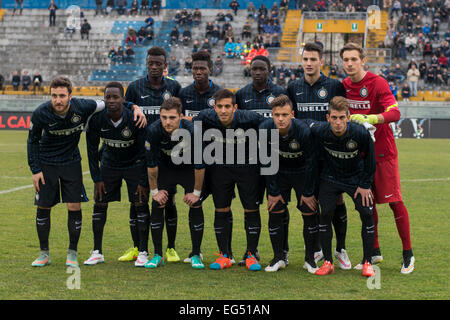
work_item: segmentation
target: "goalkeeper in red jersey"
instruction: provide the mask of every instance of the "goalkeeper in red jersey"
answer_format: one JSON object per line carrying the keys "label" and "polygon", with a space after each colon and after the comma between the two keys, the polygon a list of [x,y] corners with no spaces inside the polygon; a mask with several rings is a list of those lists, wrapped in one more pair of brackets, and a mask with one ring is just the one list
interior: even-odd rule
{"label": "goalkeeper in red jersey", "polygon": [[392,94],[388,84],[385,79],[364,69],[366,60],[363,48],[356,43],[347,43],[340,51],[344,69],[348,76],[343,82],[346,92],[346,96],[350,103],[351,121],[368,122],[376,127],[375,137],[376,170],[372,188],[375,199],[373,207],[373,216],[375,224],[375,239],[372,263],[382,262],[382,256],[379,248],[377,227],[378,221],[378,216],[375,203],[379,204],[388,203],[393,212],[398,232],[402,242],[403,250],[403,264],[401,270],[403,274],[411,273],[414,269],[415,260],[412,252],[410,236],[409,216],[402,199],[401,192],[397,150],[394,137],[389,123],[399,121],[400,113],[396,99]]}

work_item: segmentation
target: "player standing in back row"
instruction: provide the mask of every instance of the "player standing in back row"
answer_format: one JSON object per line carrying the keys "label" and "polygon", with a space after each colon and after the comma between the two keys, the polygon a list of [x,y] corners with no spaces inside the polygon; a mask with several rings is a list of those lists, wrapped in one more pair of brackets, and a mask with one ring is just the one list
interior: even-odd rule
{"label": "player standing in back row", "polygon": [[[338,80],[327,77],[320,71],[324,63],[322,47],[314,43],[308,43],[303,47],[302,58],[302,64],[304,71],[304,76],[299,79],[292,82],[287,89],[287,93],[294,106],[295,117],[298,119],[308,119],[327,122],[328,105],[332,98],[336,96],[345,96],[345,90],[341,82]],[[347,225],[347,211],[344,200],[343,195],[339,195],[336,206],[332,219],[333,226],[336,234],[336,246],[334,254],[337,259],[340,268],[346,270],[351,269],[351,262],[345,249],[345,245]],[[317,245],[315,255],[316,262],[323,257],[317,233],[316,241]],[[323,155],[316,153],[316,157],[319,171],[323,168]]]}
{"label": "player standing in back row", "polygon": [[[149,126],[154,122],[160,119],[160,107],[164,101],[172,97],[178,97],[181,87],[177,81],[163,76],[163,72],[167,66],[167,55],[165,49],[158,47],[152,47],[147,51],[146,64],[148,75],[129,84],[126,92],[125,99],[138,105],[142,108],[147,117],[147,121]],[[177,229],[177,211],[175,201],[176,188],[169,190],[169,199],[165,206],[165,219],[167,231],[168,243],[166,254],[168,262],[176,262],[181,260],[175,250],[175,241]],[[118,259],[121,261],[131,261],[138,253],[139,236],[137,228],[136,211],[133,205],[130,208],[130,228],[134,244],[134,248],[130,248],[123,256]]]}
{"label": "player standing in back row", "polygon": [[389,123],[398,121],[401,117],[397,102],[391,92],[388,84],[385,79],[363,69],[366,61],[364,51],[361,46],[353,43],[348,43],[340,51],[344,69],[348,76],[343,82],[346,89],[346,95],[350,103],[351,120],[356,121],[368,122],[376,127],[375,136],[376,172],[374,177],[373,190],[375,200],[373,208],[373,214],[375,225],[375,239],[372,263],[382,262],[382,258],[379,246],[377,229],[378,217],[375,204],[388,203],[394,214],[397,229],[402,242],[403,250],[403,264],[401,270],[403,274],[411,273],[414,269],[414,258],[411,246],[409,219],[408,212],[402,200],[398,162],[398,155],[394,137]]}

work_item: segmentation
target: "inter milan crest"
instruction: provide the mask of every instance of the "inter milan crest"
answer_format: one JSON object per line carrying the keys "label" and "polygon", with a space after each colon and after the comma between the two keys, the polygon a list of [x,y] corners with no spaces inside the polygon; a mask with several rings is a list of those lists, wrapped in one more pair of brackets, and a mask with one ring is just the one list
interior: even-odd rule
{"label": "inter milan crest", "polygon": [[170,92],[166,91],[165,91],[162,96],[164,100],[167,100],[172,96]]}
{"label": "inter milan crest", "polygon": [[75,124],[79,123],[81,121],[81,117],[79,115],[75,114],[74,114],[71,119],[71,122]]}
{"label": "inter milan crest", "polygon": [[346,145],[346,148],[349,150],[354,150],[356,149],[358,145],[357,144],[354,140],[349,140]]}
{"label": "inter milan crest", "polygon": [[323,87],[320,89],[319,89],[317,93],[319,98],[324,99],[328,96],[328,94],[327,90]]}
{"label": "inter milan crest", "polygon": [[363,98],[367,97],[368,93],[368,88],[367,90],[366,86],[363,86],[360,90],[360,96]]}
{"label": "inter milan crest", "polygon": [[271,93],[266,99],[267,104],[270,104],[275,98]]}
{"label": "inter milan crest", "polygon": [[299,143],[295,140],[292,140],[289,144],[290,149],[294,150],[298,150],[300,147]]}
{"label": "inter milan crest", "polygon": [[146,141],[145,142],[145,149],[149,151],[151,147],[150,142]]}
{"label": "inter milan crest", "polygon": [[123,129],[121,133],[124,138],[129,138],[131,136],[131,132],[128,128],[127,126],[125,129]]}
{"label": "inter milan crest", "polygon": [[208,106],[213,107],[214,107],[215,101],[215,99],[213,98],[209,98],[207,102]]}

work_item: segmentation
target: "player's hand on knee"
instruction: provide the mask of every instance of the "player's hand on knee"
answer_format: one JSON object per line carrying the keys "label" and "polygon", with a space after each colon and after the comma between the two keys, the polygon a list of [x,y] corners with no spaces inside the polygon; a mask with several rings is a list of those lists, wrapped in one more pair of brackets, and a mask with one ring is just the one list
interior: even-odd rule
{"label": "player's hand on knee", "polygon": [[312,211],[316,212],[317,210],[317,201],[314,195],[307,197],[302,195],[300,201],[300,206],[304,204],[306,204]]}
{"label": "player's hand on knee", "polygon": [[42,171],[41,172],[34,174],[33,174],[32,178],[33,182],[33,186],[34,186],[36,192],[39,192],[40,190],[39,182],[40,183],[41,181],[42,185],[45,185],[45,182],[44,177]]}
{"label": "player's hand on knee", "polygon": [[96,182],[94,186],[94,200],[101,201],[103,200],[103,196],[107,193],[106,190],[105,185],[103,181],[98,181],[100,182]]}
{"label": "player's hand on knee", "polygon": [[137,197],[139,203],[143,203],[148,202],[148,188],[146,188],[140,185],[138,185],[137,188],[137,190],[135,194]]}
{"label": "player's hand on knee", "polygon": [[268,201],[267,199],[268,206],[268,210],[270,213],[279,201],[283,204],[285,204],[285,202],[281,195],[275,196],[268,195]]}
{"label": "player's hand on knee", "polygon": [[165,190],[158,190],[158,192],[156,194],[152,195],[153,200],[157,202],[162,206],[165,205],[168,199],[168,192]]}
{"label": "player's hand on knee", "polygon": [[355,200],[358,196],[358,194],[361,195],[362,201],[362,206],[367,207],[373,205],[373,195],[370,189],[366,189],[359,187],[358,187],[354,195]]}
{"label": "player's hand on knee", "polygon": [[183,200],[187,205],[191,207],[192,206],[197,202],[199,201],[200,197],[192,193],[189,193],[185,195]]}

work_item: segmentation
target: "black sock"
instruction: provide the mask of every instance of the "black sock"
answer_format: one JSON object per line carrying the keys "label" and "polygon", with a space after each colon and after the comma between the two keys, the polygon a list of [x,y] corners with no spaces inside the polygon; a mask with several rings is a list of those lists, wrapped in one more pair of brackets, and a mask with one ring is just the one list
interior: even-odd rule
{"label": "black sock", "polygon": [[317,222],[316,214],[311,215],[302,215],[304,223],[303,228],[303,235],[305,246],[305,261],[309,263],[311,266],[315,266],[314,257],[315,247],[318,240],[317,239],[319,236],[319,228]]}
{"label": "black sock", "polygon": [[36,219],[36,224],[37,232],[40,244],[40,249],[43,251],[48,251],[49,249],[49,235],[51,222],[50,215],[50,209],[45,209],[37,208]]}
{"label": "black sock", "polygon": [[319,221],[319,235],[320,241],[324,256],[324,259],[330,262],[331,263],[333,262],[331,250],[333,234],[331,224],[332,217],[332,213],[326,214],[322,213],[320,214]]}
{"label": "black sock", "polygon": [[69,242],[69,250],[72,250],[77,251],[77,247],[81,232],[82,222],[82,214],[81,210],[73,211],[69,210],[68,213],[68,220]]}
{"label": "black sock", "polygon": [[175,202],[175,195],[170,195],[169,193],[169,197],[166,203],[164,211],[165,211],[165,217],[166,229],[168,241],[167,247],[170,248],[175,248],[175,244],[177,229],[177,210]]}
{"label": "black sock", "polygon": [[278,260],[284,258],[283,247],[285,236],[284,231],[285,233],[284,218],[285,220],[286,211],[280,213],[273,213],[269,212],[269,221],[268,219],[269,234],[274,254],[274,258]]}
{"label": "black sock", "polygon": [[339,205],[336,206],[332,220],[336,236],[336,251],[340,252],[342,250],[340,249],[345,249],[345,243],[347,227],[347,212],[345,204],[346,203]]}
{"label": "black sock", "polygon": [[137,248],[138,247],[140,242],[138,229],[137,222],[136,210],[134,204],[132,203],[131,202],[130,207],[129,222],[130,230],[133,242],[133,246]]}
{"label": "black sock", "polygon": [[228,251],[230,256],[232,256],[233,255],[232,250],[232,241],[233,223],[233,215],[230,207],[229,216],[229,227],[228,225],[229,231],[228,249]]}
{"label": "black sock", "polygon": [[152,239],[154,247],[155,254],[162,256],[162,240],[164,225],[164,208],[159,208],[159,204],[154,200],[152,203],[152,209],[150,218],[150,222]]}
{"label": "black sock", "polygon": [[363,243],[363,262],[367,261],[371,264],[371,260],[373,249],[375,238],[375,228],[373,220],[373,215],[365,213],[360,213],[360,216],[362,223],[361,235]]}
{"label": "black sock", "polygon": [[220,252],[229,256],[229,249],[228,245],[229,241],[229,216],[230,212],[219,212],[215,211],[214,228],[217,242]]}
{"label": "black sock", "polygon": [[286,211],[284,215],[283,216],[283,227],[284,231],[283,232],[284,236],[283,243],[283,250],[288,253],[289,249],[288,237],[289,231],[289,227],[290,215],[289,210],[286,205]]}
{"label": "black sock", "polygon": [[108,206],[107,205],[105,206],[94,204],[93,212],[92,217],[92,227],[94,238],[94,250],[98,250],[101,255],[102,252],[102,244],[103,232],[107,217],[107,210]]}
{"label": "black sock", "polygon": [[150,223],[150,214],[148,205],[144,204],[146,205],[137,205],[135,206],[137,218],[137,224],[139,235],[139,244],[138,248],[139,252],[148,252],[149,229]]}
{"label": "black sock", "polygon": [[189,223],[191,236],[192,246],[192,251],[193,255],[199,255],[202,241],[203,237],[204,225],[204,216],[202,207],[197,208],[189,208]]}
{"label": "black sock", "polygon": [[261,226],[261,221],[260,212],[259,210],[255,212],[245,212],[245,217],[247,221],[246,233],[247,239],[247,247],[248,251],[254,255],[256,252],[258,245],[260,236]]}
{"label": "black sock", "polygon": [[[314,252],[317,252],[321,250],[322,249],[321,244],[320,236],[320,232],[319,230],[319,236],[316,238],[316,242],[314,246]],[[319,212],[315,215],[314,215],[316,218],[316,222],[318,226],[320,222],[320,211],[317,211]]]}

